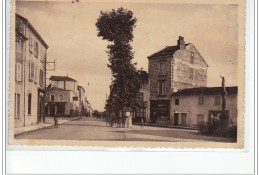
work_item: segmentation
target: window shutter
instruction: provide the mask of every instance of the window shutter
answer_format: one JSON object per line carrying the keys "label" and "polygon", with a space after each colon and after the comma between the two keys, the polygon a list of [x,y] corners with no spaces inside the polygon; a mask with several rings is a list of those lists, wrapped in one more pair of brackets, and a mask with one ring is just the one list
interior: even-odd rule
{"label": "window shutter", "polygon": [[16,69],[16,79],[17,81],[21,81],[21,63],[17,62]]}
{"label": "window shutter", "polygon": [[34,37],[30,36],[30,47],[29,47],[31,52],[33,52],[33,38]]}
{"label": "window shutter", "polygon": [[34,63],[32,61],[30,64],[30,80],[33,80],[34,78],[34,71],[35,67],[34,69]]}
{"label": "window shutter", "polygon": [[35,64],[34,68],[35,67],[34,77],[34,81],[37,82],[37,66]]}

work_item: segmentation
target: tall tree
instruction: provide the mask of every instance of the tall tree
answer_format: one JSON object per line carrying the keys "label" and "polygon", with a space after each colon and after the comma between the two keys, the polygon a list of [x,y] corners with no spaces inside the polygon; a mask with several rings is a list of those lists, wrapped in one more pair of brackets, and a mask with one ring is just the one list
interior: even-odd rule
{"label": "tall tree", "polygon": [[107,50],[109,62],[108,67],[111,69],[112,75],[114,78],[112,82],[113,94],[110,94],[110,98],[114,99],[109,101],[114,103],[114,107],[117,112],[125,107],[130,107],[134,109],[141,106],[142,102],[140,98],[139,90],[141,86],[140,71],[136,69],[136,63],[132,63],[134,53],[130,44],[134,37],[133,35],[133,31],[136,26],[135,24],[137,20],[133,15],[132,11],[125,9],[121,7],[116,10],[112,9],[111,11],[107,12],[101,11],[100,15],[97,21],[96,25],[98,32],[98,36],[105,40],[113,42],[107,46]]}

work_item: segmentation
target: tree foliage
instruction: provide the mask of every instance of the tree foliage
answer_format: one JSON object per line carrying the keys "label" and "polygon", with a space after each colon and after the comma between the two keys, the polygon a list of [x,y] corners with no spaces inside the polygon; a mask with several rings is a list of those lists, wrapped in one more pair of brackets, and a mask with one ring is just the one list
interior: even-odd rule
{"label": "tree foliage", "polygon": [[124,108],[122,107],[130,107],[134,109],[142,105],[139,92],[141,86],[140,71],[136,69],[136,63],[132,63],[132,59],[134,58],[134,53],[130,44],[134,37],[133,32],[137,19],[133,16],[133,12],[129,10],[122,8],[116,10],[112,9],[111,11],[107,12],[101,11],[100,15],[97,21],[96,25],[98,32],[98,36],[105,40],[113,42],[107,46],[107,51],[109,62],[108,66],[111,70],[112,76],[114,77],[112,83],[113,92],[110,96],[108,102],[112,103],[114,104],[107,104],[105,108],[109,108],[113,107],[116,111]]}

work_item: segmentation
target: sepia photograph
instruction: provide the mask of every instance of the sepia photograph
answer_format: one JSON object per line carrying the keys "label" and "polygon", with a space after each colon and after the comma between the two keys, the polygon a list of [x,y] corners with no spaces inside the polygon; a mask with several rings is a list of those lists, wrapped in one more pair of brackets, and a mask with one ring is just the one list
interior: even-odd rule
{"label": "sepia photograph", "polygon": [[31,1],[17,0],[12,2],[10,59],[8,136],[10,145],[59,145],[82,146],[98,146],[111,147],[115,146],[193,148],[243,148],[244,136],[244,86],[245,8],[244,1],[201,1],[197,3],[163,2],[113,1],[109,2],[77,0],[57,1]]}

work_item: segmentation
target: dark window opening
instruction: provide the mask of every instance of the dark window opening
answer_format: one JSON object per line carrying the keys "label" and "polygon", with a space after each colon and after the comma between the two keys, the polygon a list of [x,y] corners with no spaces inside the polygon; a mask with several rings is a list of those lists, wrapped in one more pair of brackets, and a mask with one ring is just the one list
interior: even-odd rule
{"label": "dark window opening", "polygon": [[28,95],[28,114],[31,114],[31,104],[32,94],[30,92]]}
{"label": "dark window opening", "polygon": [[179,105],[179,99],[175,99],[175,105]]}

